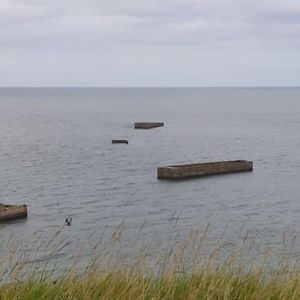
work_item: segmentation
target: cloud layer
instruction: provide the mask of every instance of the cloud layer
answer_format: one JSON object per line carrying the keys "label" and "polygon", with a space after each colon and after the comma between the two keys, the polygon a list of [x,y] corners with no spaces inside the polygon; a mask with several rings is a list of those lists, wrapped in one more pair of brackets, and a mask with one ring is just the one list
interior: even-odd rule
{"label": "cloud layer", "polygon": [[0,85],[94,85],[98,86],[171,85],[179,86],[196,85],[300,85],[300,2],[295,0],[218,0],[117,0],[113,1],[103,0],[0,0]]}

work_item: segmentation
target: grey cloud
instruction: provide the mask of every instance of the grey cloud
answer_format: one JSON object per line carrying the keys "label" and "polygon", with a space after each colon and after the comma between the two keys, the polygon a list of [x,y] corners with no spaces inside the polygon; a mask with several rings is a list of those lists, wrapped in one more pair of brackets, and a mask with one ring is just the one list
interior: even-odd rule
{"label": "grey cloud", "polygon": [[16,1],[2,0],[0,4],[0,24],[3,26],[15,26],[19,24],[23,24],[29,22],[33,22],[37,20],[42,21],[53,16],[57,15],[57,8],[47,6],[47,7],[36,5],[35,4],[18,2]]}
{"label": "grey cloud", "polygon": [[[290,31],[289,25],[299,22],[299,16],[295,13],[277,12],[272,14],[268,11],[263,11],[264,6],[259,7],[259,1],[238,1],[226,0],[221,3],[217,1],[168,0],[164,1],[152,0],[105,1],[85,0],[77,0],[73,1],[67,0],[58,1],[40,0],[30,1],[22,0],[7,2],[5,13],[0,11],[2,30],[0,28],[0,36],[5,37],[5,26],[14,25],[10,30],[14,33],[11,38],[22,35],[27,38],[39,36],[53,38],[56,34],[58,38],[68,35],[92,35],[99,36],[107,42],[135,42],[139,40],[145,42],[158,42],[165,41],[174,44],[188,42],[194,35],[196,44],[202,38],[207,41],[206,35],[214,35],[219,38],[239,39],[252,34],[254,38],[256,31],[258,39],[262,27],[273,19],[273,23],[280,22],[281,26],[286,27],[288,38]],[[18,28],[18,22],[21,23],[22,28]]]}
{"label": "grey cloud", "polygon": [[[182,59],[190,69],[191,74],[198,74],[192,62],[201,58],[201,53],[210,60],[218,61],[217,56],[234,62],[233,57],[247,53],[261,62],[261,54],[271,52],[274,59],[278,52],[290,53],[300,48],[300,5],[298,0],[222,0],[114,0],[0,0],[0,58],[0,69],[8,68],[13,74],[13,70],[27,69],[32,64],[32,79],[39,73],[38,64],[43,65],[45,69],[45,79],[55,74],[55,66],[62,68],[67,72],[68,68],[75,68],[75,61],[85,72],[97,73],[96,67],[109,69],[108,61],[112,67],[111,75],[120,66],[134,69],[131,78],[136,78],[145,71],[140,66],[148,70],[153,69],[148,61],[154,60],[153,64],[159,68],[166,60],[171,71],[172,61],[177,68],[185,69],[185,65],[178,64],[177,60]],[[226,64],[221,64],[225,68],[229,68]],[[294,59],[299,54],[291,55]],[[184,56],[187,51],[190,57]],[[48,62],[43,60],[48,56]],[[60,80],[66,80],[65,75]],[[50,70],[48,77],[46,70]],[[242,63],[239,59],[236,63]],[[158,58],[152,56],[157,54]]]}
{"label": "grey cloud", "polygon": [[293,24],[297,25],[300,24],[300,12],[281,12],[283,13],[275,12],[262,12],[256,14],[255,19],[260,21],[262,23],[272,23],[285,24],[290,25],[288,24]]}

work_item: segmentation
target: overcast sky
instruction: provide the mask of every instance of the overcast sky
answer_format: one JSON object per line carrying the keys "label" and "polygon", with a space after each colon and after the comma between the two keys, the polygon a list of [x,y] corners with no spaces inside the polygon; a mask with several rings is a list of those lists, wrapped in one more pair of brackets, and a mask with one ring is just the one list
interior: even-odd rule
{"label": "overcast sky", "polygon": [[0,86],[300,86],[300,0],[103,0],[0,0]]}

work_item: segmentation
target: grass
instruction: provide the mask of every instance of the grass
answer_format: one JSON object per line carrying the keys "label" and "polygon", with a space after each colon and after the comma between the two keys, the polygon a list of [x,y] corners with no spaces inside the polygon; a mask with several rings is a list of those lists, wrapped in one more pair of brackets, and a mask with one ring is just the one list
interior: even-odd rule
{"label": "grass", "polygon": [[214,271],[202,270],[188,274],[178,274],[174,272],[158,277],[151,275],[146,275],[136,270],[117,270],[112,271],[100,272],[91,271],[80,277],[76,274],[72,274],[53,280],[30,280],[3,285],[0,289],[0,299],[94,299],[194,299],[300,299],[300,293],[299,276],[291,277],[287,280],[281,281],[277,278],[272,278],[266,281],[261,277],[256,274],[240,274],[224,269]]}
{"label": "grass", "polygon": [[[227,299],[300,299],[300,273],[296,263],[291,268],[285,259],[279,259],[277,265],[270,268],[266,263],[266,257],[258,263],[247,263],[241,254],[241,247],[236,247],[225,259],[219,260],[220,250],[223,246],[219,240],[216,246],[211,250],[211,254],[203,259],[201,255],[201,244],[204,238],[192,232],[186,240],[174,245],[156,260],[155,268],[147,268],[147,251],[143,248],[135,261],[127,262],[122,256],[118,259],[109,259],[108,255],[94,257],[84,269],[73,263],[63,274],[57,275],[55,271],[55,264],[50,270],[47,266],[47,261],[42,262],[38,269],[33,269],[31,273],[24,272],[26,265],[25,261],[17,259],[10,270],[2,270],[2,282],[0,286],[0,300],[17,299],[124,299],[150,299]],[[111,243],[119,242],[119,227],[112,237]],[[7,265],[4,258],[0,263],[0,269]],[[58,244],[60,250],[65,246]],[[245,239],[241,240],[245,245]],[[111,252],[106,250],[106,254]]]}

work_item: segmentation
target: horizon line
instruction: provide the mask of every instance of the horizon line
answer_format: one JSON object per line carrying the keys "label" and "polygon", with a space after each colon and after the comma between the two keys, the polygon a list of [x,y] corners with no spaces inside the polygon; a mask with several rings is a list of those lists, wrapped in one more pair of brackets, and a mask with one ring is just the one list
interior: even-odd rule
{"label": "horizon line", "polygon": [[195,85],[187,86],[67,86],[69,85],[63,86],[57,86],[53,85],[45,86],[23,86],[19,85],[21,86],[0,86],[0,89],[12,89],[14,88],[18,89],[34,88],[38,89],[49,88],[57,88],[55,89],[64,88],[72,88],[85,89],[83,88],[90,89],[143,89],[150,88],[155,89],[172,89],[201,88],[253,88],[261,88],[265,89],[272,88],[300,88],[300,86],[246,86],[193,86]]}

